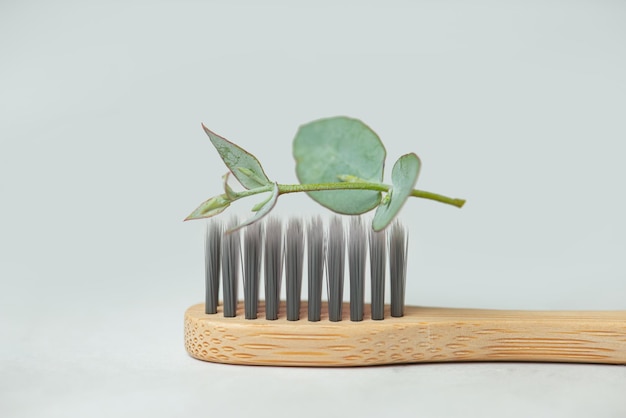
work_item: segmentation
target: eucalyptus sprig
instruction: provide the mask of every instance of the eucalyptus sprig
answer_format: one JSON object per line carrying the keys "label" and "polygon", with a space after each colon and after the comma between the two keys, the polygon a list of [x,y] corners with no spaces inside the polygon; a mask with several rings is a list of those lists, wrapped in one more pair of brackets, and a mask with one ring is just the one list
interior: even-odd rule
{"label": "eucalyptus sprig", "polygon": [[[208,218],[219,214],[229,207],[232,202],[249,196],[270,192],[269,197],[253,206],[252,210],[256,214],[233,229],[240,228],[254,223],[271,211],[280,195],[304,191],[313,199],[330,210],[340,214],[359,215],[377,208],[371,225],[375,231],[381,230],[390,224],[410,196],[428,199],[462,208],[465,200],[414,189],[422,163],[415,153],[402,155],[393,166],[390,185],[382,183],[386,151],[378,135],[360,120],[344,117],[334,117],[311,122],[300,127],[293,142],[293,154],[296,161],[296,174],[301,184],[280,184],[269,179],[255,156],[202,125],[209,138],[230,171],[223,177],[224,193],[206,200],[184,220]],[[244,190],[236,192],[228,184],[230,173],[238,180]]]}

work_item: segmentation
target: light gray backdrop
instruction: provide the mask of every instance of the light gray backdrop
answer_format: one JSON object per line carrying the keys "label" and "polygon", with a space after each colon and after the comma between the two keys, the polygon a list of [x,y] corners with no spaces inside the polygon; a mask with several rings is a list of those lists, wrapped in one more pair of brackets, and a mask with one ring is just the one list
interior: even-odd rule
{"label": "light gray backdrop", "polygon": [[[407,302],[422,305],[525,309],[626,309],[626,200],[624,196],[626,123],[626,3],[617,1],[473,2],[451,1],[392,2],[294,2],[108,1],[2,1],[0,11],[0,416],[179,416],[183,413],[280,415],[297,408],[302,416],[388,413],[394,410],[421,416],[626,416],[626,371],[623,367],[519,364],[435,365],[342,370],[250,368],[207,364],[189,359],[182,346],[182,315],[187,306],[202,300],[202,222],[182,223],[182,219],[204,199],[221,191],[221,176],[226,170],[199,126],[201,122],[256,154],[271,178],[284,183],[296,182],[290,143],[299,125],[324,116],[345,115],[360,118],[378,132],[387,148],[389,169],[400,154],[415,151],[424,162],[418,188],[468,199],[462,210],[412,198],[400,214],[411,235]],[[277,213],[309,216],[325,212],[305,196],[285,196],[278,202]]]}

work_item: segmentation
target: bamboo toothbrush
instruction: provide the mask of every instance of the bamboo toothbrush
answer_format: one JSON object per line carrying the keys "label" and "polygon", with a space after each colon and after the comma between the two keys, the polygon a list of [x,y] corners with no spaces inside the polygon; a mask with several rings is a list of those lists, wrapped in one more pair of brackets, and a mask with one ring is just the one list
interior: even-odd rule
{"label": "bamboo toothbrush", "polygon": [[[214,220],[208,225],[206,240],[206,302],[189,307],[185,315],[185,346],[191,356],[206,361],[235,364],[295,366],[358,366],[407,363],[458,361],[522,361],[626,364],[626,311],[530,311],[438,308],[404,306],[404,296],[407,250],[407,233],[396,221],[386,232],[368,232],[358,218],[353,218],[346,229],[338,218],[332,219],[328,227],[324,229],[321,219],[315,218],[305,225],[299,220],[288,220],[285,229],[278,219],[267,220],[263,229],[258,222],[244,230],[240,267],[240,231],[224,234],[222,224]],[[364,303],[366,259],[369,253],[371,303]],[[345,250],[347,250],[350,302],[343,302]],[[309,302],[299,301],[305,263]],[[244,302],[238,302],[237,284],[240,268],[243,272]],[[383,304],[387,269],[389,271],[390,305]],[[220,263],[223,283],[223,303],[218,305]],[[265,302],[258,300],[262,270],[264,279]],[[283,270],[286,284],[286,301],[280,301]],[[326,277],[328,301],[322,301],[324,272]]]}
{"label": "bamboo toothbrush", "polygon": [[[210,223],[206,241],[206,302],[187,309],[185,319],[185,341],[187,350],[194,358],[217,362],[239,364],[314,366],[349,366],[442,361],[540,361],[626,364],[626,311],[519,311],[404,307],[407,249],[406,230],[393,221],[409,197],[418,197],[461,208],[466,200],[414,189],[421,167],[421,161],[415,153],[403,154],[393,165],[390,184],[382,183],[386,152],[378,135],[360,120],[339,116],[314,121],[299,127],[293,142],[293,152],[299,184],[281,184],[268,178],[258,159],[247,151],[203,126],[205,132],[229,170],[223,181],[224,192],[201,203],[185,220],[209,218],[221,213],[235,201],[265,193],[267,198],[253,206],[254,216],[240,224],[231,223],[226,234],[219,222]],[[375,209],[369,236],[358,218],[353,218],[346,234],[339,218],[332,219],[326,234],[319,218],[305,225],[295,219],[286,223],[284,233],[281,221],[269,219],[262,229],[257,222],[271,211],[280,195],[304,191],[316,202],[337,213],[357,216]],[[306,252],[308,302],[300,302],[305,248]],[[366,259],[369,252],[371,302],[364,303]],[[343,303],[346,248],[349,274],[350,304]],[[238,302],[239,258],[243,257],[244,303]],[[391,304],[386,306],[384,296],[387,266],[389,270]],[[231,173],[245,190],[235,191],[228,185]],[[286,301],[280,302],[283,269],[286,283]],[[265,302],[259,301],[261,271],[264,279]],[[322,302],[324,271],[327,285],[327,302]],[[220,269],[222,273],[223,304],[219,305]],[[240,232],[244,227],[242,248]]]}

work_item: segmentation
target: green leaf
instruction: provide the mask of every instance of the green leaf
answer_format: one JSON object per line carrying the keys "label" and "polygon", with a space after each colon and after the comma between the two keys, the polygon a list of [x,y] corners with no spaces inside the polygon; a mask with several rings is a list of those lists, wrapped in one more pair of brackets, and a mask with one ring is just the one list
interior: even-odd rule
{"label": "green leaf", "polygon": [[[315,121],[300,127],[293,142],[293,152],[296,163],[296,174],[301,184],[330,183],[338,182],[347,177],[356,177],[371,182],[382,182],[386,151],[379,138],[369,127],[359,120],[346,117],[334,117]],[[340,191],[324,191],[308,192],[309,196],[324,206],[336,212],[344,214],[362,214],[379,205],[381,193],[377,191],[360,190]]]}
{"label": "green leaf", "polygon": [[184,221],[196,219],[209,218],[214,216],[222,212],[230,206],[231,202],[226,194],[222,194],[211,198],[207,200],[198,206]]}
{"label": "green leaf", "polygon": [[203,124],[202,126],[204,130],[217,150],[226,165],[241,184],[247,189],[251,189],[267,185],[271,183],[256,157],[235,144],[220,136],[210,130]]}
{"label": "green leaf", "polygon": [[262,209],[267,203],[267,202],[271,200],[274,196],[273,194],[269,194],[264,200],[256,204],[252,207],[251,211],[256,212]]}
{"label": "green leaf", "polygon": [[[226,232],[232,232],[256,222],[268,214],[275,205],[277,201],[279,195],[279,191],[278,184],[274,182],[271,192],[270,197],[263,202],[261,207],[256,210],[256,214],[242,223],[231,229]],[[257,208],[258,204],[254,206]],[[253,207],[253,211],[255,210]]]}
{"label": "green leaf", "polygon": [[416,154],[410,153],[400,157],[392,169],[392,188],[387,195],[376,211],[372,224],[374,231],[380,231],[389,225],[398,213],[405,202],[411,194],[417,180],[420,171],[421,163]]}
{"label": "green leaf", "polygon": [[236,200],[236,194],[233,190],[228,183],[231,172],[227,172],[222,178],[223,180],[223,184],[225,193],[229,200]]}

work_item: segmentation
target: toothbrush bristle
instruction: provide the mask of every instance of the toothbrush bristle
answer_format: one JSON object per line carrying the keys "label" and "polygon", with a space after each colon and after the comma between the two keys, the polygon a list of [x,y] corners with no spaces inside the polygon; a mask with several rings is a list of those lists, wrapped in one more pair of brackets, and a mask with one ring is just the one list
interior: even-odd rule
{"label": "toothbrush bristle", "polygon": [[406,257],[408,242],[408,235],[406,229],[396,221],[391,227],[389,241],[390,286],[391,298],[391,317],[402,317],[404,313],[405,290],[406,284],[406,267],[407,261]]}
{"label": "toothbrush bristle", "polygon": [[[367,229],[361,218],[355,216],[345,225],[340,217],[332,217],[326,226],[319,216],[306,223],[299,219],[291,219],[284,224],[277,217],[247,226],[241,235],[239,230],[224,232],[238,224],[236,218],[226,225],[216,220],[210,220],[205,233],[205,269],[206,291],[205,314],[216,314],[219,310],[220,271],[223,302],[223,316],[237,317],[239,276],[241,270],[243,285],[243,307],[245,319],[256,319],[264,309],[267,321],[279,319],[281,309],[286,309],[286,319],[293,322],[300,319],[303,268],[305,263],[305,240],[308,290],[307,315],[309,321],[319,321],[327,314],[329,321],[342,321],[345,262],[347,249],[349,280],[349,312],[351,321],[364,321],[367,308],[365,303],[366,257],[369,256],[369,275],[371,294],[369,308],[371,320],[383,320],[385,315],[386,268],[389,263],[391,316],[400,317],[404,315],[407,264],[408,232],[397,220],[386,230],[378,232]],[[286,300],[285,307],[281,308],[281,292],[283,269],[285,270]],[[264,276],[265,302],[259,302],[261,275]],[[326,276],[327,303],[322,304],[323,277]]]}
{"label": "toothbrush bristle", "polygon": [[371,319],[376,320],[380,320],[384,319],[384,302],[385,280],[386,256],[386,234],[384,230],[378,232],[370,230],[369,238],[370,254],[370,267],[371,289]]}
{"label": "toothbrush bristle", "polygon": [[364,313],[365,267],[366,245],[366,235],[363,223],[359,217],[353,217],[350,222],[348,241],[348,255],[350,278],[350,321],[362,321]]}
{"label": "toothbrush bristle", "polygon": [[328,306],[329,320],[334,322],[342,320],[343,291],[344,281],[345,246],[343,225],[339,217],[335,217],[331,219],[329,226],[326,256],[328,300]]}
{"label": "toothbrush bristle", "polygon": [[206,292],[205,299],[205,313],[209,314],[213,314],[217,313],[219,297],[219,290],[220,280],[219,280],[221,260],[221,241],[223,230],[221,222],[217,221],[207,224],[205,235],[205,288]]}
{"label": "toothbrush bristle", "polygon": [[259,286],[262,260],[262,231],[260,223],[255,223],[245,229],[244,238],[243,275],[244,297],[244,314],[246,319],[256,319],[258,312]]}
{"label": "toothbrush bristle", "polygon": [[[239,230],[235,230],[224,235],[222,242],[222,268],[223,290],[223,311],[225,317],[236,317],[238,297],[238,284],[240,265],[240,237]],[[238,224],[235,218],[228,227],[233,228]]]}
{"label": "toothbrush bristle", "polygon": [[280,299],[280,292],[282,279],[283,251],[282,222],[278,219],[274,218],[270,218],[266,223],[265,234],[265,254],[264,258],[265,294],[266,319],[271,320],[278,319]]}
{"label": "toothbrush bristle", "polygon": [[324,258],[324,230],[321,218],[317,217],[309,222],[307,233],[307,258],[308,280],[308,321],[320,321],[321,317],[322,288],[323,284]]}
{"label": "toothbrush bristle", "polygon": [[303,263],[304,241],[302,222],[300,219],[292,219],[287,223],[285,246],[285,267],[286,289],[286,300],[287,320],[296,321],[300,319],[299,316],[301,301],[301,290]]}

